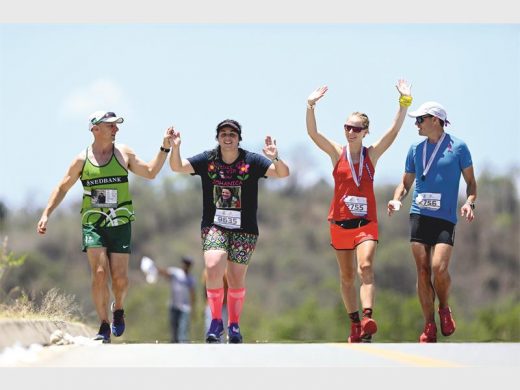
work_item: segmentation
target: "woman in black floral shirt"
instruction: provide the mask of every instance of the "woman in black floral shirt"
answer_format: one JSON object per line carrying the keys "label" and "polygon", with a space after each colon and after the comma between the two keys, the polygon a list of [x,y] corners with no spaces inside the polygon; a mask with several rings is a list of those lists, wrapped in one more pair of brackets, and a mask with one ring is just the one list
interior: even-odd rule
{"label": "woman in black floral shirt", "polygon": [[[169,165],[174,172],[187,173],[201,176],[203,195],[203,212],[201,224],[201,235],[207,278],[206,286],[208,301],[212,315],[212,321],[206,336],[206,343],[219,343],[224,332],[224,325],[222,321],[222,304],[224,296],[223,275],[227,274],[229,286],[227,294],[228,315],[228,342],[233,343],[242,343],[242,337],[239,326],[240,317],[245,297],[245,278],[249,262],[254,251],[259,233],[257,224],[258,180],[263,177],[288,177],[290,168],[278,157],[278,151],[275,140],[269,136],[265,137],[264,156],[239,148],[239,143],[242,139],[241,125],[235,120],[227,119],[218,124],[216,132],[217,147],[186,159],[180,157],[181,134],[173,128],[169,129],[172,152]],[[235,200],[229,203],[220,200],[229,195]]]}

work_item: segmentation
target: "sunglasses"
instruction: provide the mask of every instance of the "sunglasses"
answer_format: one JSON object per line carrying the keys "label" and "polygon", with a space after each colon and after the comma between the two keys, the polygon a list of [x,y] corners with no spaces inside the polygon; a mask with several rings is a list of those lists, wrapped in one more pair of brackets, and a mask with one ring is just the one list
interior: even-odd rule
{"label": "sunglasses", "polygon": [[360,133],[362,131],[366,129],[366,127],[359,127],[353,126],[346,124],[344,124],[344,128],[348,133],[348,131],[352,131],[356,133]]}
{"label": "sunglasses", "polygon": [[423,123],[426,118],[432,117],[432,115],[425,115],[417,117],[416,118],[416,123],[419,124]]}

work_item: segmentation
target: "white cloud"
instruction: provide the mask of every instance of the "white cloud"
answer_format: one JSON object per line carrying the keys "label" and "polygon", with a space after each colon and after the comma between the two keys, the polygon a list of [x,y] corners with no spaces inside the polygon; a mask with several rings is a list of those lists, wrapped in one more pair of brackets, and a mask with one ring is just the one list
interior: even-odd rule
{"label": "white cloud", "polygon": [[115,82],[105,79],[98,79],[84,87],[73,90],[65,99],[62,105],[62,113],[66,116],[80,116],[84,117],[97,110],[109,110],[113,111],[120,110],[125,105],[122,90]]}

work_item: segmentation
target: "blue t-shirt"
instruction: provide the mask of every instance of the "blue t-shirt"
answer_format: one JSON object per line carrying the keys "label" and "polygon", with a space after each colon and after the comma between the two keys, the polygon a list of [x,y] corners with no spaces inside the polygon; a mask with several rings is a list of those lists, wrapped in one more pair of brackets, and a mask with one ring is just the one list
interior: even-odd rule
{"label": "blue t-shirt", "polygon": [[461,172],[472,165],[472,160],[470,152],[466,144],[461,140],[446,133],[445,137],[424,179],[422,179],[424,169],[423,164],[423,149],[426,144],[426,164],[427,164],[437,144],[430,144],[426,140],[411,146],[406,159],[405,172],[416,174],[415,188],[411,205],[410,213],[419,214],[447,220],[455,224],[457,223],[457,208],[458,194]]}
{"label": "blue t-shirt", "polygon": [[235,231],[259,235],[257,221],[258,191],[258,180],[264,176],[272,162],[264,156],[241,149],[239,149],[239,156],[232,164],[227,164],[222,161],[219,155],[215,157],[215,151],[206,151],[188,159],[196,174],[201,177],[203,194],[203,214],[200,228],[208,227],[214,224]]}

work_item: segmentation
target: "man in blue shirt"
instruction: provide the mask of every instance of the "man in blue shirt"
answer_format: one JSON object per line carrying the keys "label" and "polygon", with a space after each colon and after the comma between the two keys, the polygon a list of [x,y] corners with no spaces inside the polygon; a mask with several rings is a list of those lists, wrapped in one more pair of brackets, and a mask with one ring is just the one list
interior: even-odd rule
{"label": "man in blue shirt", "polygon": [[449,336],[454,332],[456,327],[448,302],[451,280],[448,269],[454,243],[459,185],[461,173],[466,183],[467,200],[460,209],[461,216],[469,223],[474,219],[475,202],[477,195],[477,188],[471,156],[468,148],[463,141],[445,132],[443,127],[449,124],[445,110],[439,103],[430,101],[423,104],[415,111],[407,114],[415,119],[415,123],[419,130],[419,134],[428,138],[411,146],[407,156],[404,175],[401,182],[395,190],[393,198],[388,204],[388,215],[400,209],[402,199],[406,196],[415,181],[415,187],[410,212],[411,247],[417,269],[417,290],[425,321],[424,330],[418,340],[423,343],[437,342],[437,330],[435,320],[435,297],[439,300],[439,315],[442,335]]}

